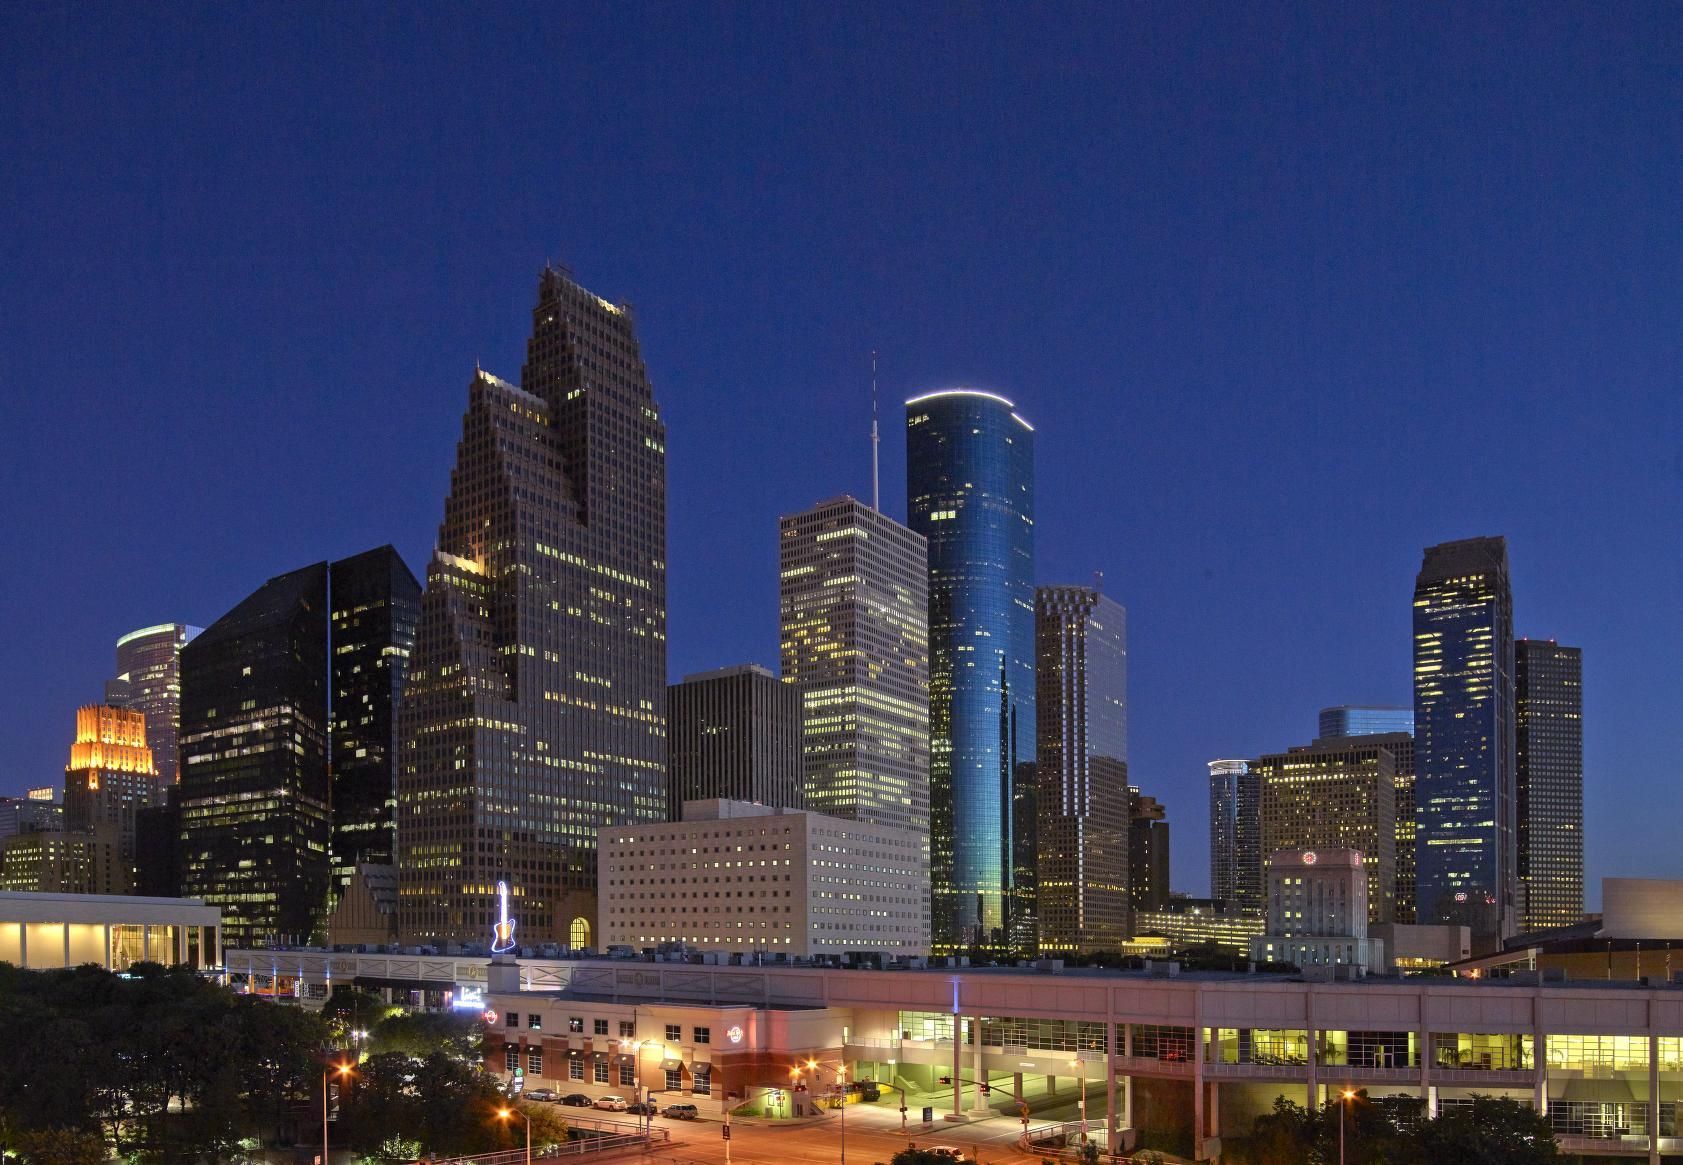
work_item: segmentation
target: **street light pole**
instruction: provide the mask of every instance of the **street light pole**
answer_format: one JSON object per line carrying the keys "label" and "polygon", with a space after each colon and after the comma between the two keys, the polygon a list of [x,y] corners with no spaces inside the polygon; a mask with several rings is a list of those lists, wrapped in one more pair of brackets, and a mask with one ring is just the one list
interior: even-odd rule
{"label": "street light pole", "polygon": [[1347,1088],[1342,1091],[1340,1101],[1340,1126],[1339,1155],[1340,1165],[1345,1165],[1345,1114],[1349,1102],[1354,1098],[1355,1093]]}
{"label": "street light pole", "polygon": [[499,1119],[507,1120],[518,1114],[525,1123],[525,1132],[526,1136],[525,1149],[525,1159],[526,1165],[531,1165],[531,1126],[529,1116],[522,1111],[506,1108],[498,1112]]}
{"label": "street light pole", "polygon": [[[332,1066],[324,1063],[322,1079],[322,1165],[329,1165],[328,1126],[329,1100],[329,1071]],[[337,1065],[337,1070],[342,1078],[350,1076],[352,1069],[342,1062]]]}

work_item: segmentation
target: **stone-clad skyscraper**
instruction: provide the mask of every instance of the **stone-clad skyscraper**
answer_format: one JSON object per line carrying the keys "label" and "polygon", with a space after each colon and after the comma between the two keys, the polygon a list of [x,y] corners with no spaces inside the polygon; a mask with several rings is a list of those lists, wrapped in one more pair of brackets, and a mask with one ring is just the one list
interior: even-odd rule
{"label": "stone-clad skyscraper", "polygon": [[1516,690],[1518,875],[1525,887],[1524,929],[1528,931],[1571,925],[1582,920],[1584,909],[1583,775],[1581,649],[1545,640],[1520,639],[1516,644]]}
{"label": "stone-clad skyscraper", "polygon": [[780,628],[782,677],[798,686],[803,702],[803,744],[807,805],[815,813],[910,829],[926,837],[929,831],[928,682],[929,661],[927,552],[924,538],[853,497],[839,497],[780,519]]}
{"label": "stone-clad skyscraper", "polygon": [[927,393],[907,401],[907,480],[909,525],[929,543],[930,757],[934,950],[1003,949],[1011,942],[1015,869],[1033,861],[1018,858],[1013,805],[1017,761],[1034,761],[1034,625],[1033,430],[1007,399],[990,392],[961,389]]}
{"label": "stone-clad skyscraper", "polygon": [[683,821],[683,804],[688,801],[725,799],[763,805],[769,808],[806,809],[802,759],[801,697],[798,690],[758,664],[744,664],[690,675],[668,689],[668,729],[667,820]]}
{"label": "stone-clad skyscraper", "polygon": [[1514,648],[1512,602],[1505,539],[1485,536],[1426,548],[1413,599],[1417,836],[1417,922],[1466,924],[1474,933],[1475,950],[1513,932],[1517,922],[1516,744],[1514,714]]}
{"label": "stone-clad skyscraper", "polygon": [[1036,591],[1037,845],[1036,885],[1039,946],[1046,953],[1116,951],[1128,937],[1130,800],[1127,777],[1126,637],[1124,608],[1091,586],[1043,586]]}
{"label": "stone-clad skyscraper", "polygon": [[426,589],[401,713],[398,797],[399,925],[406,938],[480,939],[497,909],[497,880],[507,880],[521,938],[590,946],[594,933],[597,828],[661,818],[665,810],[666,722],[665,432],[641,358],[629,308],[612,305],[551,267],[542,273],[520,387],[480,371],[474,378]]}

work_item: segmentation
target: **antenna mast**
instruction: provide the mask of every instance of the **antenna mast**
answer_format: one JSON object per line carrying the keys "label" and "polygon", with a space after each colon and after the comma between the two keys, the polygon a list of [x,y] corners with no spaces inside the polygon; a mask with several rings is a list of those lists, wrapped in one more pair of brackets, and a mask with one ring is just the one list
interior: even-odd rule
{"label": "antenna mast", "polygon": [[871,354],[871,377],[872,411],[871,437],[872,449],[872,507],[874,512],[880,512],[879,482],[879,443],[876,370],[877,353],[874,349]]}

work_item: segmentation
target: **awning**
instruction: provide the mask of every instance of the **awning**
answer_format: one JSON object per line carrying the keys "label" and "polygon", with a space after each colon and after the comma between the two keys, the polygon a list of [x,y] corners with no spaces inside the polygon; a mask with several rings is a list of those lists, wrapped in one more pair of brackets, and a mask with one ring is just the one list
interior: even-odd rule
{"label": "awning", "polygon": [[595,1051],[591,1053],[591,1059],[598,1061],[606,1061],[608,1058],[608,1053],[604,1051]]}
{"label": "awning", "polygon": [[661,1066],[664,1071],[676,1071],[682,1068],[682,1060],[675,1058],[667,1058],[662,1061]]}
{"label": "awning", "polygon": [[693,1071],[711,1071],[712,1065],[710,1060],[706,1059],[696,1059],[691,1066]]}

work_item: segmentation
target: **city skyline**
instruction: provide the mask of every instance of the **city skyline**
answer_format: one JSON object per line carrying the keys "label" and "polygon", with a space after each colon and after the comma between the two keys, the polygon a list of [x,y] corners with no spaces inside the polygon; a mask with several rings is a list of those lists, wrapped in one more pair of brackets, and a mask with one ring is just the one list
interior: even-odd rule
{"label": "city skyline", "polygon": [[[672,646],[665,679],[745,658],[776,665],[775,515],[869,483],[867,350],[880,348],[885,402],[955,383],[981,383],[1019,401],[1041,430],[1037,582],[1103,571],[1133,617],[1136,778],[1177,821],[1176,885],[1201,887],[1205,761],[1284,749],[1319,706],[1408,699],[1407,579],[1423,545],[1489,533],[1508,536],[1519,608],[1514,631],[1582,645],[1596,663],[1585,695],[1588,886],[1605,873],[1678,873],[1658,846],[1618,845],[1618,828],[1651,842],[1624,797],[1663,796],[1679,698],[1667,661],[1681,624],[1664,597],[1682,561],[1674,538],[1637,557],[1643,521],[1620,513],[1628,496],[1657,496],[1664,530],[1683,496],[1673,440],[1678,403],[1660,396],[1676,358],[1676,225],[1657,214],[1671,172],[1632,144],[1669,128],[1657,63],[1676,59],[1674,30],[1629,44],[1551,13],[1507,42],[1476,16],[1457,41],[1398,14],[1296,32],[1333,61],[1325,85],[1248,66],[1238,79],[1276,100],[1197,98],[1196,149],[1178,152],[1141,121],[1123,124],[1160,152],[1150,200],[1090,201],[1115,168],[1061,191],[1030,171],[1074,173],[1063,153],[1030,152],[1009,174],[1021,199],[986,208],[950,201],[976,145],[953,146],[924,203],[819,204],[810,233],[757,188],[627,197],[675,156],[613,164],[561,221],[550,198],[521,192],[482,228],[446,210],[481,178],[444,168],[413,204],[389,198],[374,155],[374,209],[352,197],[340,228],[319,199],[234,198],[227,219],[192,189],[246,190],[236,177],[295,149],[264,138],[220,171],[187,164],[161,194],[195,210],[127,236],[110,225],[136,179],[75,183],[116,123],[83,102],[134,92],[191,124],[261,124],[277,102],[271,86],[220,112],[149,84],[106,55],[140,35],[132,23],[92,52],[107,87],[77,98],[77,68],[24,102],[66,101],[35,128],[0,113],[23,212],[59,228],[21,242],[17,268],[35,275],[3,284],[13,327],[0,367],[87,388],[73,407],[51,394],[7,393],[9,431],[28,435],[4,517],[17,545],[43,524],[67,544],[54,569],[22,582],[4,673],[20,678],[0,740],[15,791],[53,780],[67,710],[98,699],[115,635],[162,619],[204,624],[276,571],[390,540],[415,564],[427,561],[470,360],[511,368],[526,275],[546,254],[571,261],[586,285],[637,301],[673,443]],[[1444,53],[1436,84],[1474,115],[1440,124],[1416,91],[1380,106],[1359,75],[1375,59],[1356,29],[1412,65]],[[1322,175],[1294,147],[1293,103],[1325,94],[1356,168]],[[562,169],[628,141],[684,141],[705,125],[650,98],[634,110],[663,128],[583,128]],[[1208,42],[1187,80],[1218,80],[1259,18],[1247,13],[1235,31],[1166,27],[1169,44]],[[128,305],[110,331],[68,351],[74,293],[100,278]],[[1070,56],[1081,79],[1108,50],[1184,97],[1176,71],[1127,49],[1124,22],[1095,30],[1100,53]],[[935,133],[889,132],[884,147],[898,164],[977,124],[916,101]],[[143,485],[159,523],[106,532],[93,505]],[[76,418],[118,400],[146,462]],[[1019,124],[1038,128],[1068,90],[1042,63]],[[1029,281],[1005,294],[968,258],[983,237]],[[1598,208],[1587,222],[1515,191],[1541,165],[1566,204]],[[883,425],[884,510],[901,521],[897,424]],[[1502,426],[1510,453],[1427,423],[1452,409],[1475,430]],[[726,224],[751,202],[770,216],[762,256]],[[59,486],[41,451],[68,442],[89,465]],[[1351,144],[1390,123],[1423,150],[1369,151]],[[1380,432],[1386,441],[1359,477],[1339,443]],[[296,30],[275,40],[283,86],[303,69]],[[1078,127],[1132,89],[1125,79],[1071,110]],[[86,121],[92,146],[59,154],[62,116]],[[982,55],[981,80],[1023,73],[1015,54]],[[1506,129],[1517,153],[1490,155],[1478,124]],[[1645,596],[1643,616],[1600,608],[1613,592]],[[799,206],[808,188],[773,173],[770,191]],[[1458,80],[1479,73],[1506,79],[1515,99]],[[233,92],[218,66],[194,65],[210,93]],[[718,38],[700,37],[703,73],[719,75]],[[858,52],[877,52],[904,29],[869,30]],[[276,219],[291,224],[281,251],[257,243]],[[889,56],[890,91],[903,98],[907,60]],[[902,192],[892,166],[881,167],[871,194]],[[846,90],[844,69],[819,68],[821,91]],[[699,198],[695,229],[661,220]],[[847,270],[820,231],[862,252]],[[169,155],[168,137],[145,130],[135,147]],[[1517,104],[1542,127],[1512,137]],[[1232,225],[1243,207],[1261,208],[1255,232]],[[111,573],[86,556],[91,546],[127,565]],[[50,28],[38,32],[44,60],[61,52]],[[734,136],[721,149],[734,165],[750,155]],[[1088,228],[1144,218],[1137,233]],[[388,108],[410,141],[423,126]],[[790,276],[833,267],[810,289]],[[732,70],[730,94],[758,93]],[[522,158],[503,132],[489,147]],[[609,34],[586,15],[583,40]],[[1313,415],[1318,439],[1293,443]],[[1585,142],[1587,123],[1618,130]],[[583,74],[606,86],[608,62]],[[192,456],[156,457],[172,441]]]}

